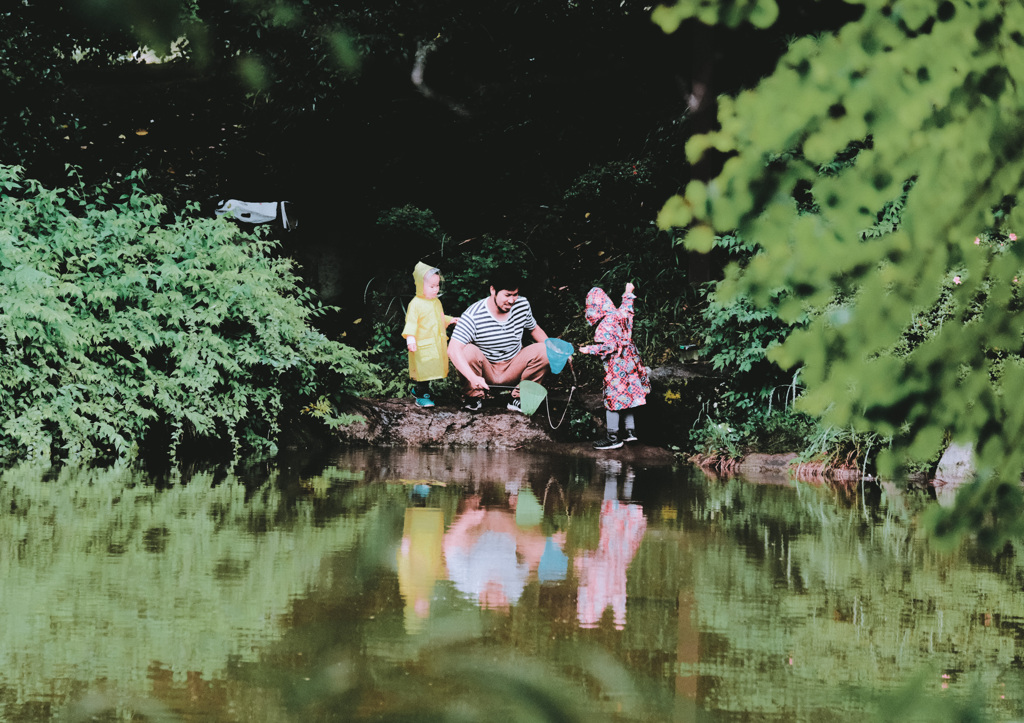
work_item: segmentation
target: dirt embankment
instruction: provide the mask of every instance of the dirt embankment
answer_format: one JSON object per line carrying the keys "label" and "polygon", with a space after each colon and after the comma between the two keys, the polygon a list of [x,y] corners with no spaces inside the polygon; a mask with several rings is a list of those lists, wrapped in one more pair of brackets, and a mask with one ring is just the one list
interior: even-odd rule
{"label": "dirt embankment", "polygon": [[[559,425],[560,410],[549,417],[545,406],[530,416],[508,410],[494,399],[480,412],[466,411],[457,406],[441,404],[427,409],[418,407],[411,398],[353,399],[340,412],[359,416],[361,420],[336,430],[335,438],[342,443],[351,446],[413,449],[418,448],[455,450],[480,449],[507,451],[522,449],[593,458],[610,458],[642,464],[663,465],[678,462],[677,455],[656,428],[664,421],[655,415],[645,419],[650,435],[638,424],[641,441],[613,450],[595,451],[590,442],[570,439],[567,418]],[[839,465],[819,461],[801,462],[796,452],[780,454],[751,454],[738,458],[716,455],[695,455],[687,459],[715,478],[742,475],[761,479],[776,478],[781,481],[796,479],[804,482],[849,484],[860,481],[863,471],[859,466],[846,462]],[[580,402],[587,409],[600,407],[600,398],[592,395]],[[942,480],[930,480],[937,488]]]}
{"label": "dirt embankment", "polygon": [[[359,416],[362,420],[337,429],[336,438],[346,445],[384,448],[483,449],[506,451],[528,448],[537,451],[596,458],[608,457],[641,464],[671,464],[677,461],[676,453],[660,443],[645,443],[643,430],[639,430],[641,441],[613,450],[595,451],[589,441],[571,441],[564,425],[552,430],[552,423],[559,424],[558,414],[549,421],[545,407],[530,416],[510,411],[496,401],[479,412],[468,412],[457,406],[441,405],[426,409],[418,407],[411,398],[387,399],[353,399],[342,412]],[[695,456],[688,459],[712,476],[748,475],[760,478],[777,476],[781,479],[796,478],[807,482],[860,479],[860,470],[849,467],[827,467],[821,463],[798,463],[798,454],[784,454],[751,454],[741,458],[717,456]]]}
{"label": "dirt embankment", "polygon": [[674,454],[666,448],[638,442],[610,451],[593,450],[590,442],[570,441],[552,429],[543,408],[532,416],[510,411],[501,406],[490,407],[478,412],[469,412],[456,407],[440,405],[427,409],[417,407],[412,399],[353,400],[343,412],[360,416],[362,420],[341,428],[336,433],[340,441],[350,445],[389,447],[414,447],[448,449],[467,448],[506,450],[529,448],[538,451],[555,451],[576,456],[599,457],[613,456],[617,459],[636,462],[666,464],[674,461]]}

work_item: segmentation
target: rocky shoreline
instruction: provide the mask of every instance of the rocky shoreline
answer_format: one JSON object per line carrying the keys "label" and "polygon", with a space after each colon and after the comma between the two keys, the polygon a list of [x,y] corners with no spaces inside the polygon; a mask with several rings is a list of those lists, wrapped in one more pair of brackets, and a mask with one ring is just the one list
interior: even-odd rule
{"label": "rocky shoreline", "polygon": [[[657,440],[647,443],[642,432],[640,441],[615,450],[595,450],[589,441],[571,441],[562,426],[555,431],[544,407],[531,416],[509,411],[497,403],[478,412],[464,411],[460,407],[441,404],[429,409],[418,407],[411,398],[358,399],[351,399],[342,412],[358,416],[361,420],[336,429],[335,440],[347,446],[442,449],[485,449],[505,452],[524,449],[590,458],[611,458],[643,465],[671,465],[684,460],[677,453]],[[863,470],[854,467],[826,468],[821,463],[799,462],[799,455],[794,452],[781,454],[749,454],[737,459],[691,457],[685,461],[697,465],[709,474],[722,476],[747,475],[761,478],[796,479],[811,482],[860,480]],[[970,447],[953,445],[947,452],[932,479],[924,480],[937,488],[958,486],[973,475]],[[584,408],[599,405],[599,398],[584,400]],[[556,425],[561,412],[551,414]]]}
{"label": "rocky shoreline", "polygon": [[360,416],[362,421],[337,429],[336,438],[344,444],[390,447],[465,448],[505,450],[526,448],[555,451],[579,456],[598,457],[613,455],[619,459],[657,460],[661,463],[676,462],[676,455],[669,447],[688,432],[697,413],[694,400],[700,396],[699,389],[714,380],[700,364],[666,364],[651,370],[652,391],[638,421],[639,442],[611,451],[595,451],[589,442],[571,440],[568,431],[570,417],[560,421],[567,404],[571,403],[578,417],[580,410],[589,410],[597,426],[603,424],[601,394],[565,387],[565,379],[555,383],[549,393],[550,407],[543,405],[531,416],[508,411],[500,399],[491,400],[481,412],[467,412],[456,405],[441,403],[430,409],[418,408],[411,398],[351,399],[338,412]]}
{"label": "rocky shoreline", "polygon": [[[456,450],[481,449],[505,452],[524,449],[587,458],[610,458],[629,463],[645,465],[670,465],[685,461],[668,447],[638,442],[614,450],[596,451],[588,441],[568,441],[553,431],[543,409],[531,416],[511,412],[498,405],[475,413],[442,404],[429,409],[417,407],[411,399],[354,399],[344,411],[362,417],[361,421],[339,428],[337,439],[346,446],[410,449],[418,448]],[[752,454],[717,465],[707,465],[696,459],[686,460],[701,467],[710,474],[755,476],[759,478],[790,479],[795,473],[797,478],[812,481],[837,476],[829,472],[811,469],[812,465],[797,465],[797,453],[781,454]]]}
{"label": "rocky shoreline", "polygon": [[612,451],[594,450],[589,442],[566,441],[552,430],[543,408],[531,416],[509,411],[501,407],[486,408],[478,412],[465,411],[459,408],[440,405],[428,409],[420,408],[410,399],[355,399],[342,411],[360,416],[362,420],[337,429],[337,439],[345,445],[446,449],[469,448],[507,451],[521,449],[596,458],[610,456],[620,460],[648,464],[672,464],[677,458],[668,448],[637,442]]}

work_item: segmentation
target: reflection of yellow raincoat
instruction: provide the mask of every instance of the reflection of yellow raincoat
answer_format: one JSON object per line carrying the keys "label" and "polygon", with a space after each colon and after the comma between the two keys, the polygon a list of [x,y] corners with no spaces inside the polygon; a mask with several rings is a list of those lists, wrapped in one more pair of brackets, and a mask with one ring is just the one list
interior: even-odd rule
{"label": "reflection of yellow raincoat", "polygon": [[411,336],[416,339],[417,351],[409,354],[409,376],[416,381],[426,381],[446,378],[449,370],[446,329],[452,317],[445,316],[440,299],[424,299],[424,277],[434,268],[421,262],[416,265],[413,274],[416,287],[416,296],[409,304],[402,336],[407,337]]}
{"label": "reflection of yellow raincoat", "polygon": [[436,508],[425,508],[414,507],[406,509],[403,536],[397,555],[397,566],[399,589],[405,604],[405,624],[407,633],[415,633],[422,629],[429,613],[435,582],[443,576],[442,541],[444,530],[443,510]]}

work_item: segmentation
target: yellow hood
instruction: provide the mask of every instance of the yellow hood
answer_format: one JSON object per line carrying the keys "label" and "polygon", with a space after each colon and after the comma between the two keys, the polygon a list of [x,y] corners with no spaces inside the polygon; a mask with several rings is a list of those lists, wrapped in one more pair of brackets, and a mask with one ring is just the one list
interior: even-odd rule
{"label": "yellow hood", "polygon": [[422,298],[424,297],[424,282],[425,278],[429,272],[434,271],[440,273],[439,270],[422,262],[418,262],[414,269],[413,275],[416,289],[416,296]]}

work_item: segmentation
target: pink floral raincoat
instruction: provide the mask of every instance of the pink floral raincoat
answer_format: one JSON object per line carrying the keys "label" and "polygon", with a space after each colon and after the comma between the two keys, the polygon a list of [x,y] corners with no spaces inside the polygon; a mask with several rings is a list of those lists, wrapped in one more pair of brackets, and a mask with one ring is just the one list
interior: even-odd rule
{"label": "pink floral raincoat", "polygon": [[587,294],[585,314],[587,320],[591,325],[598,324],[595,333],[595,344],[578,348],[578,352],[602,356],[605,366],[604,389],[604,403],[607,410],[617,411],[643,405],[651,389],[648,373],[632,340],[634,294],[623,294],[621,307],[617,308],[601,288],[593,288]]}

